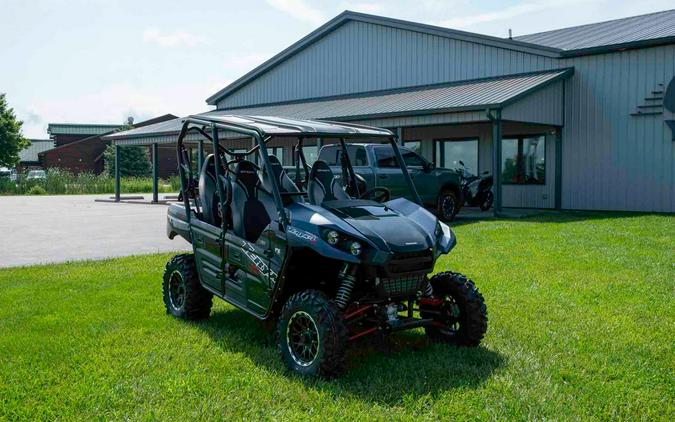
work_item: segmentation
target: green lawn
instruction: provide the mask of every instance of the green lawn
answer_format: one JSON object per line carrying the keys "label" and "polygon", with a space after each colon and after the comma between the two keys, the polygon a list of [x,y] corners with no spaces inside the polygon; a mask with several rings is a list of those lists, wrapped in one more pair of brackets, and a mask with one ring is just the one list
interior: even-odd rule
{"label": "green lawn", "polygon": [[386,341],[352,349],[348,373],[336,381],[307,380],[284,371],[268,333],[247,315],[217,300],[211,320],[189,324],[166,316],[162,305],[160,279],[167,254],[104,261],[0,270],[0,419],[143,419],[182,420],[234,418],[380,420],[445,419],[644,419],[675,420],[675,216],[564,214],[525,219],[475,222],[455,226],[459,244],[453,253],[438,264],[437,270],[451,269],[464,272],[476,281],[488,304],[490,326],[482,348],[461,349],[429,344],[420,330],[396,335]]}

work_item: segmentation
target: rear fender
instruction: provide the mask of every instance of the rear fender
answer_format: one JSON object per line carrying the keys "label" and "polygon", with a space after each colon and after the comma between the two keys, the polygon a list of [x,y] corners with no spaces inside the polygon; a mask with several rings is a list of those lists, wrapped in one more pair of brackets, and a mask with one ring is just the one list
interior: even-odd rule
{"label": "rear fender", "polygon": [[185,206],[182,204],[170,204],[167,213],[167,236],[171,239],[178,235],[182,237],[186,240],[191,243],[190,229],[185,210]]}

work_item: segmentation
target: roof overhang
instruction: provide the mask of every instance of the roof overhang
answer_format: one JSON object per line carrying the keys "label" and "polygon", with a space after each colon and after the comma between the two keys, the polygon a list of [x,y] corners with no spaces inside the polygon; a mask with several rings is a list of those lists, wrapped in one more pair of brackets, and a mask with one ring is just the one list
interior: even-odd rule
{"label": "roof overhang", "polygon": [[[449,116],[455,114],[477,112],[504,108],[535,92],[572,75],[574,68],[564,68],[545,71],[463,81],[440,85],[413,87],[391,91],[370,92],[352,96],[324,98],[243,108],[237,108],[212,111],[192,116],[194,118],[236,118],[232,116],[275,116],[291,119],[310,119],[314,120],[367,123],[370,119],[374,123],[398,117],[441,115]],[[175,140],[184,119],[175,119],[164,122],[123,132],[118,132],[104,137],[118,144],[142,144],[171,142]],[[201,139],[196,133],[186,141]],[[326,131],[319,136],[331,136]],[[276,117],[264,117],[269,120]]]}
{"label": "roof overhang", "polygon": [[60,123],[49,123],[48,125],[47,132],[51,135],[99,135],[122,127],[122,125],[116,124],[117,125],[103,124],[82,124]]}

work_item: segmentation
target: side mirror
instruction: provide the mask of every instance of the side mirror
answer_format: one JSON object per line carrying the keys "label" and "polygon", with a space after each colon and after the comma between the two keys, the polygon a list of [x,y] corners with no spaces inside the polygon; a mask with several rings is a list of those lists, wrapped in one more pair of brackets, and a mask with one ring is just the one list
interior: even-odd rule
{"label": "side mirror", "polygon": [[425,170],[426,172],[430,172],[434,170],[436,168],[435,163],[431,162],[427,162],[425,166]]}

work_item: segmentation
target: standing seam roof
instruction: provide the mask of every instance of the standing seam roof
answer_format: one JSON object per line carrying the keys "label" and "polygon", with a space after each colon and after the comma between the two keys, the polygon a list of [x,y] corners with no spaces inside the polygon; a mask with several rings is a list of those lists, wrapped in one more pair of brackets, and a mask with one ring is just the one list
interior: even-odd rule
{"label": "standing seam roof", "polygon": [[657,39],[671,37],[675,37],[675,9],[645,15],[637,16],[567,28],[520,36],[514,37],[515,40],[565,50],[576,50]]}

